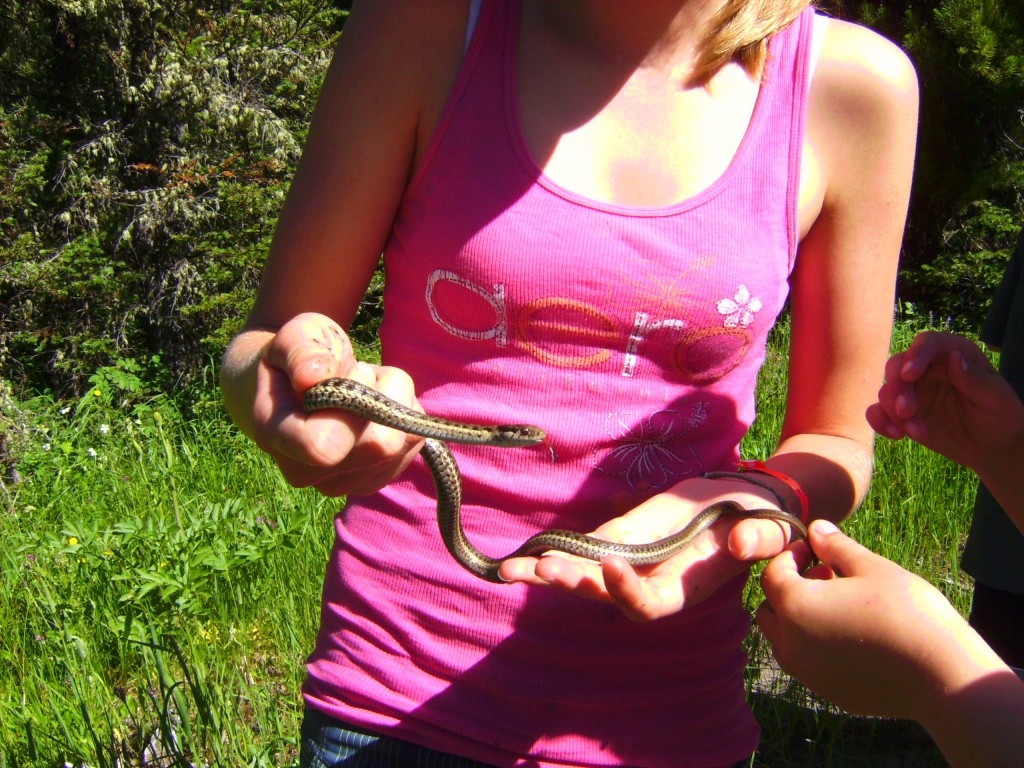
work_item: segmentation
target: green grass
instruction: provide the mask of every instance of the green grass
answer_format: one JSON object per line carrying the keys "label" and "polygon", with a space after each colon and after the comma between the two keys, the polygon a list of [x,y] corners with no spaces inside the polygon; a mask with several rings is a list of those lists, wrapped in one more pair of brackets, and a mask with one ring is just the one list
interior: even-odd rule
{"label": "green grass", "polygon": [[[286,486],[271,462],[228,424],[211,388],[183,404],[164,397],[144,399],[132,366],[99,371],[92,390],[78,403],[55,403],[45,397],[19,404],[0,391],[0,436],[18,460],[19,483],[5,476],[0,496],[0,767],[154,765],[295,766],[300,708],[299,687],[318,624],[320,590],[338,502]],[[967,531],[976,482],[971,474],[911,443],[878,440],[875,482],[863,508],[845,526],[858,540],[936,583],[962,611],[969,604],[969,583],[958,571],[959,551]],[[770,651],[755,633],[749,641],[751,700],[765,733],[756,766],[817,766],[942,765],[928,738],[913,724],[848,717],[825,705],[784,675],[771,674]],[[745,453],[762,456],[776,440],[784,406],[785,328],[776,336],[762,380],[758,422],[746,440]],[[895,346],[906,347],[913,329],[899,327]],[[752,610],[761,599],[754,579],[746,598]]]}
{"label": "green grass", "polygon": [[301,706],[297,692],[319,619],[319,591],[332,537],[332,517],[339,503],[286,486],[271,462],[231,428],[212,398],[189,416],[167,398],[120,407],[121,395],[97,388],[78,404],[58,406],[44,400],[29,403],[28,449],[19,467],[24,482],[7,486],[0,521],[0,694],[0,766],[127,765],[292,765]]}

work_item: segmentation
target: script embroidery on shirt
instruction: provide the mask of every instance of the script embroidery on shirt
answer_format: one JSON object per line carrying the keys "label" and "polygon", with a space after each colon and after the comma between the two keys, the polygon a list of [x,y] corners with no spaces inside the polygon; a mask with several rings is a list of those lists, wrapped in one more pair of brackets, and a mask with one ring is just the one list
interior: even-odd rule
{"label": "script embroidery on shirt", "polygon": [[[623,327],[621,318],[598,305],[561,296],[543,296],[518,305],[508,302],[505,284],[495,283],[490,289],[447,269],[436,269],[427,278],[425,297],[431,317],[445,331],[461,339],[505,346],[515,343],[539,361],[558,368],[585,369],[613,362],[623,378],[635,378],[644,358],[675,369],[685,381],[702,384],[719,380],[742,362],[754,337],[749,329],[763,305],[760,298],[752,296],[746,285],[739,285],[733,297],[711,302],[708,309],[722,317],[721,323],[702,328],[679,318],[680,314],[697,312],[696,299],[676,280],[655,284],[649,276],[633,277],[631,283],[638,291],[646,286],[645,297],[651,300],[661,314],[659,318],[646,308],[634,310],[631,327]],[[714,261],[709,257],[700,263]]]}
{"label": "script embroidery on shirt", "polygon": [[681,331],[686,325],[684,321],[675,319],[669,319],[650,322],[648,313],[642,312],[636,312],[633,332],[630,336],[626,348],[626,353],[621,372],[623,377],[631,377],[635,374],[638,363],[638,354],[641,344],[648,335],[663,328],[671,329],[677,332]]}
{"label": "script embroidery on shirt", "polygon": [[[589,368],[605,361],[612,356],[612,348],[619,335],[610,317],[584,302],[557,297],[548,297],[530,302],[517,314],[516,329],[518,338],[529,353],[539,360],[553,366],[568,368]],[[594,350],[577,354],[577,348]]]}
{"label": "script embroidery on shirt", "polygon": [[705,384],[717,381],[734,369],[744,358],[752,340],[752,334],[745,328],[712,327],[699,329],[684,336],[676,346],[676,355],[675,366],[687,382],[695,384]]}
{"label": "script embroidery on shirt", "polygon": [[[491,292],[448,270],[439,269],[432,272],[428,278],[426,292],[426,301],[433,320],[451,334],[462,338],[479,340],[494,339],[499,348],[507,345],[508,322],[505,301],[505,288],[501,283],[494,285]],[[442,317],[434,295],[438,285],[445,281],[452,283],[471,292],[485,301],[494,311],[495,321],[490,327],[477,331],[460,327]]]}

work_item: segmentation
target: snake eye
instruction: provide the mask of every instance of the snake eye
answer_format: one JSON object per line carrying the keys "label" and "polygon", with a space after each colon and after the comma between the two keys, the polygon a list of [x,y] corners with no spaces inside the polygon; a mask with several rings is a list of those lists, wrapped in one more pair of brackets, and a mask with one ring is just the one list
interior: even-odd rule
{"label": "snake eye", "polygon": [[501,445],[512,447],[534,445],[547,439],[545,433],[537,427],[526,425],[503,425],[495,428],[496,438]]}
{"label": "snake eye", "polygon": [[538,427],[527,425],[522,425],[517,428],[517,439],[523,443],[533,444],[546,440],[546,433]]}

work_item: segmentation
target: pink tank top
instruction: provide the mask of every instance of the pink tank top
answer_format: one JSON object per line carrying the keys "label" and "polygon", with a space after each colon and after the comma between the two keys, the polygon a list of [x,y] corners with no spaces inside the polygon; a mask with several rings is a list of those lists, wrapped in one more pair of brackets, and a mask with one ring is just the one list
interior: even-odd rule
{"label": "pink tank top", "polygon": [[[543,527],[587,531],[701,471],[735,468],[739,443],[754,417],[754,387],[769,331],[785,301],[797,241],[796,206],[811,12],[772,39],[766,74],[747,133],[725,174],[697,196],[663,208],[638,208],[595,202],[556,185],[539,170],[521,135],[515,97],[519,0],[485,0],[457,82],[422,166],[408,187],[386,248],[385,320],[381,329],[384,362],[410,372],[426,412],[470,422],[536,424],[548,431],[557,459],[546,450],[452,446],[465,478],[464,524],[469,539],[487,554],[501,557]],[[437,530],[434,492],[429,472],[419,460],[397,481],[371,497],[352,498],[337,519],[337,541],[327,570],[320,632],[303,691],[308,705],[349,723],[499,766],[727,766],[756,749],[758,729],[745,702],[742,641],[749,630],[741,578],[673,617],[647,624],[632,623],[613,607],[543,588],[485,583],[461,569],[444,550]]]}

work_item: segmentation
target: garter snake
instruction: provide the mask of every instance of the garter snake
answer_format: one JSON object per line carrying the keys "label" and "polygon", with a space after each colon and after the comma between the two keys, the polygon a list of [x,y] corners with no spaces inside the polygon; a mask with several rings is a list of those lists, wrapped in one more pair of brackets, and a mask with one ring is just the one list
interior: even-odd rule
{"label": "garter snake", "polygon": [[528,425],[505,425],[487,426],[461,423],[427,415],[403,406],[377,391],[349,379],[332,378],[321,382],[309,389],[304,396],[304,410],[309,413],[330,408],[342,409],[382,425],[425,438],[421,453],[433,477],[437,495],[437,519],[443,543],[456,561],[473,574],[490,582],[503,583],[497,569],[506,559],[558,551],[597,561],[608,555],[620,555],[632,565],[649,565],[661,562],[684,549],[723,515],[745,518],[771,519],[787,523],[806,538],[806,528],[800,519],[788,513],[773,509],[745,509],[735,502],[723,501],[706,507],[681,530],[660,540],[644,544],[628,544],[606,541],[572,531],[552,529],[543,531],[531,537],[516,550],[501,558],[493,558],[481,552],[466,538],[461,521],[462,482],[458,466],[446,442],[509,447],[537,445],[547,440],[544,430]]}

